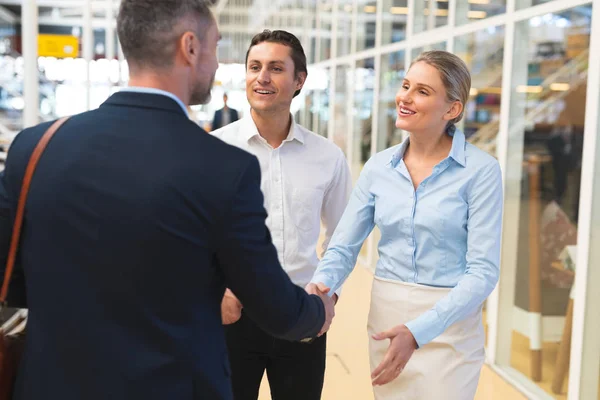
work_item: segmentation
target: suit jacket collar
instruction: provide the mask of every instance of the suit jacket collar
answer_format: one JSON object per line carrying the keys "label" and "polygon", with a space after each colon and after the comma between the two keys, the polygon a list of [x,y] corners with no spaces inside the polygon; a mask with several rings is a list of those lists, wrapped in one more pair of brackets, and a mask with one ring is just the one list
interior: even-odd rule
{"label": "suit jacket collar", "polygon": [[184,111],[176,101],[162,94],[146,93],[132,92],[124,91],[122,92],[118,92],[109,97],[101,106],[112,105],[145,108],[177,113],[187,118]]}

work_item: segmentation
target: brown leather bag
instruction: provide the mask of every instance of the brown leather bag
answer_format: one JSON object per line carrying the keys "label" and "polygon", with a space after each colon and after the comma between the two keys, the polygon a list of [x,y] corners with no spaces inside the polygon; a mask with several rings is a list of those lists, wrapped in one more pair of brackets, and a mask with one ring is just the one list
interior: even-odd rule
{"label": "brown leather bag", "polygon": [[22,225],[26,200],[32,177],[40,157],[52,137],[69,117],[64,117],[53,123],[43,135],[30,157],[25,173],[18,201],[17,211],[13,227],[12,235],[3,284],[0,294],[0,325],[0,345],[0,400],[10,400],[12,397],[15,379],[24,347],[25,341],[25,327],[27,316],[27,310],[20,310],[7,321],[2,321],[2,311],[6,303],[7,295],[17,253]]}

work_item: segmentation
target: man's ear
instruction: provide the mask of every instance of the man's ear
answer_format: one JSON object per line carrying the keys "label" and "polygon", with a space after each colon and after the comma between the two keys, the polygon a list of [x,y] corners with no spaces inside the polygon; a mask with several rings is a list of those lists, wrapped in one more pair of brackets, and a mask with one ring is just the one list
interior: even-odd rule
{"label": "man's ear", "polygon": [[305,72],[301,72],[297,74],[296,79],[297,83],[296,86],[296,90],[301,90],[306,80],[307,76],[307,75]]}
{"label": "man's ear", "polygon": [[200,42],[194,33],[190,31],[186,31],[180,38],[178,42],[178,51],[181,55],[183,60],[188,64],[191,65],[195,64],[200,53]]}

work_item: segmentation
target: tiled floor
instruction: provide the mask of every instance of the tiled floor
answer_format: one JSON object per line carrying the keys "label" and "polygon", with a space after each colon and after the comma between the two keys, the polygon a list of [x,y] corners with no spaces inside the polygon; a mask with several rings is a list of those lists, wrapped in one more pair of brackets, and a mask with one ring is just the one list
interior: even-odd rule
{"label": "tiled floor", "polygon": [[[366,324],[369,306],[370,290],[372,278],[369,272],[364,268],[357,266],[345,285],[342,294],[342,298],[336,309],[336,316],[328,339],[327,368],[322,400],[373,400],[369,376],[370,374],[368,359]],[[519,400],[526,398],[494,373],[491,369],[484,367],[475,400]],[[263,380],[259,400],[270,400],[268,384]]]}

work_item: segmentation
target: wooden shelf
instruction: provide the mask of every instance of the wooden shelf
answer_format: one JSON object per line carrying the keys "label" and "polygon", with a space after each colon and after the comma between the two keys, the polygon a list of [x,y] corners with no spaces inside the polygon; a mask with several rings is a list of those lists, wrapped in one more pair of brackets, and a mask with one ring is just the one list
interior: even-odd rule
{"label": "wooden shelf", "polygon": [[474,106],[478,109],[491,109],[496,110],[500,108],[500,104],[477,104]]}
{"label": "wooden shelf", "polygon": [[466,120],[465,125],[465,127],[469,127],[480,128],[488,124],[490,122],[486,123],[468,122]]}

